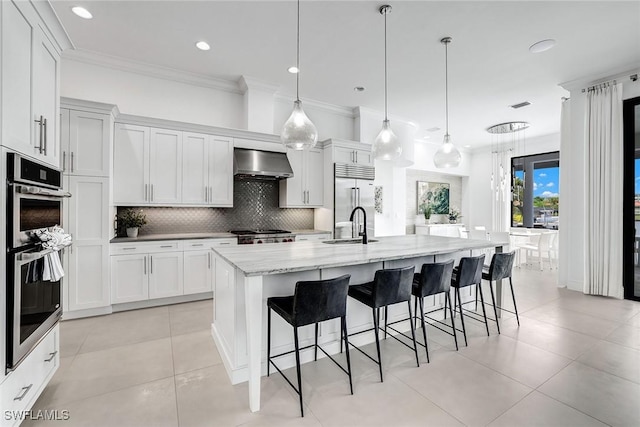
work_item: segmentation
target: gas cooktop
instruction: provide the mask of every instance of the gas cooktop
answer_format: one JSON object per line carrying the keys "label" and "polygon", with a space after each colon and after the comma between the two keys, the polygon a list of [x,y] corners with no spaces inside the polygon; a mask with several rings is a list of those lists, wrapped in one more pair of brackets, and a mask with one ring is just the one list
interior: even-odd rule
{"label": "gas cooktop", "polygon": [[272,229],[256,229],[254,230],[231,230],[230,233],[237,235],[257,235],[282,234],[287,234],[292,232],[286,230]]}

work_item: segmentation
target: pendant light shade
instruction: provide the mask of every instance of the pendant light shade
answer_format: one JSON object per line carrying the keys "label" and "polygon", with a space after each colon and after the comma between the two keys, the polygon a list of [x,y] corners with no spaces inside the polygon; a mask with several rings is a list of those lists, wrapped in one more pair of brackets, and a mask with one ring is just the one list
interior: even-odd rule
{"label": "pendant light shade", "polygon": [[374,158],[381,160],[396,160],[402,153],[402,146],[398,138],[390,127],[387,111],[387,28],[386,30],[387,15],[391,12],[392,8],[388,5],[381,6],[379,11],[384,17],[384,65],[385,83],[384,81],[385,115],[381,131],[375,139],[372,150]]}
{"label": "pendant light shade", "polygon": [[448,48],[447,50],[448,44],[452,41],[451,37],[446,37],[441,40],[445,47],[445,94],[446,116],[446,130],[443,143],[437,151],[434,157],[434,163],[437,168],[450,168],[459,166],[462,158],[461,154],[452,142],[448,127]]}
{"label": "pendant light shade", "polygon": [[296,99],[292,113],[284,125],[281,132],[281,141],[289,148],[300,150],[314,147],[317,141],[318,137],[317,129],[302,109],[301,101]]}
{"label": "pendant light shade", "polygon": [[299,150],[312,148],[317,144],[318,134],[317,129],[308,117],[303,110],[299,96],[300,57],[300,1],[298,0],[297,5],[297,58],[296,67],[298,71],[296,74],[296,98],[292,113],[285,123],[281,132],[281,142],[288,148]]}

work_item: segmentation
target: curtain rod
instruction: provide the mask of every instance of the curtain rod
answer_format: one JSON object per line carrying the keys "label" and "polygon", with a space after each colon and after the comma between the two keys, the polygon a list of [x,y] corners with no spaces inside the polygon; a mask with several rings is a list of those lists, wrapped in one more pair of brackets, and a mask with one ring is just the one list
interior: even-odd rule
{"label": "curtain rod", "polygon": [[[582,89],[582,93],[589,91],[592,91],[599,88],[605,87],[611,84],[616,84],[617,80],[613,79],[608,81],[602,82],[592,86],[585,88]],[[638,80],[638,76],[637,74],[633,74],[629,76],[629,79],[634,82]]]}

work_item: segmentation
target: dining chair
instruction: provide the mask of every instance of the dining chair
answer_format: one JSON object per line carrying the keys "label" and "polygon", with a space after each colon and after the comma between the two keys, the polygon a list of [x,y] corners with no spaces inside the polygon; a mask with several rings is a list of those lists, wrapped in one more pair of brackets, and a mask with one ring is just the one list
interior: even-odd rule
{"label": "dining chair", "polygon": [[552,233],[550,232],[543,232],[538,235],[537,242],[528,244],[521,245],[521,249],[524,249],[526,252],[527,262],[529,261],[530,257],[533,258],[535,253],[535,258],[537,258],[540,270],[544,270],[543,265],[543,256],[548,260],[551,268],[551,260],[550,241]]}

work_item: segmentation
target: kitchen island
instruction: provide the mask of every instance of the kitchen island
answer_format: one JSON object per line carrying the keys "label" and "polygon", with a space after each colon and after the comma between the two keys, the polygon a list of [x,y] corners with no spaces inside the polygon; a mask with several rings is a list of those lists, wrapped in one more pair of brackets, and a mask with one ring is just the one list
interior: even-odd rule
{"label": "kitchen island", "polygon": [[[266,371],[266,299],[272,296],[293,295],[296,281],[329,279],[346,273],[351,275],[350,285],[371,281],[376,270],[383,268],[395,268],[413,265],[418,273],[423,263],[450,259],[466,255],[471,251],[494,247],[498,252],[509,243],[422,235],[379,237],[369,244],[330,244],[322,242],[301,242],[259,245],[242,245],[214,249],[215,296],[212,334],[232,384],[249,381],[249,407],[254,412],[260,410],[260,378]],[[347,309],[347,325],[350,333],[370,328],[372,323],[370,309],[349,299]],[[272,327],[272,350],[274,354],[289,350],[293,347],[292,331],[290,326],[274,315]],[[339,352],[339,320],[321,323],[319,342],[331,355]],[[406,307],[392,306],[389,310],[389,321],[407,317]],[[313,327],[304,327],[299,330],[302,347],[313,341]],[[352,342],[358,346],[374,341],[372,332],[354,337]],[[283,358],[279,365],[285,368],[294,365],[293,354],[289,359]],[[312,352],[303,352],[300,357],[303,363],[312,359]],[[431,298],[426,307],[439,305],[441,301]],[[497,284],[498,301],[501,301],[501,285]]]}

